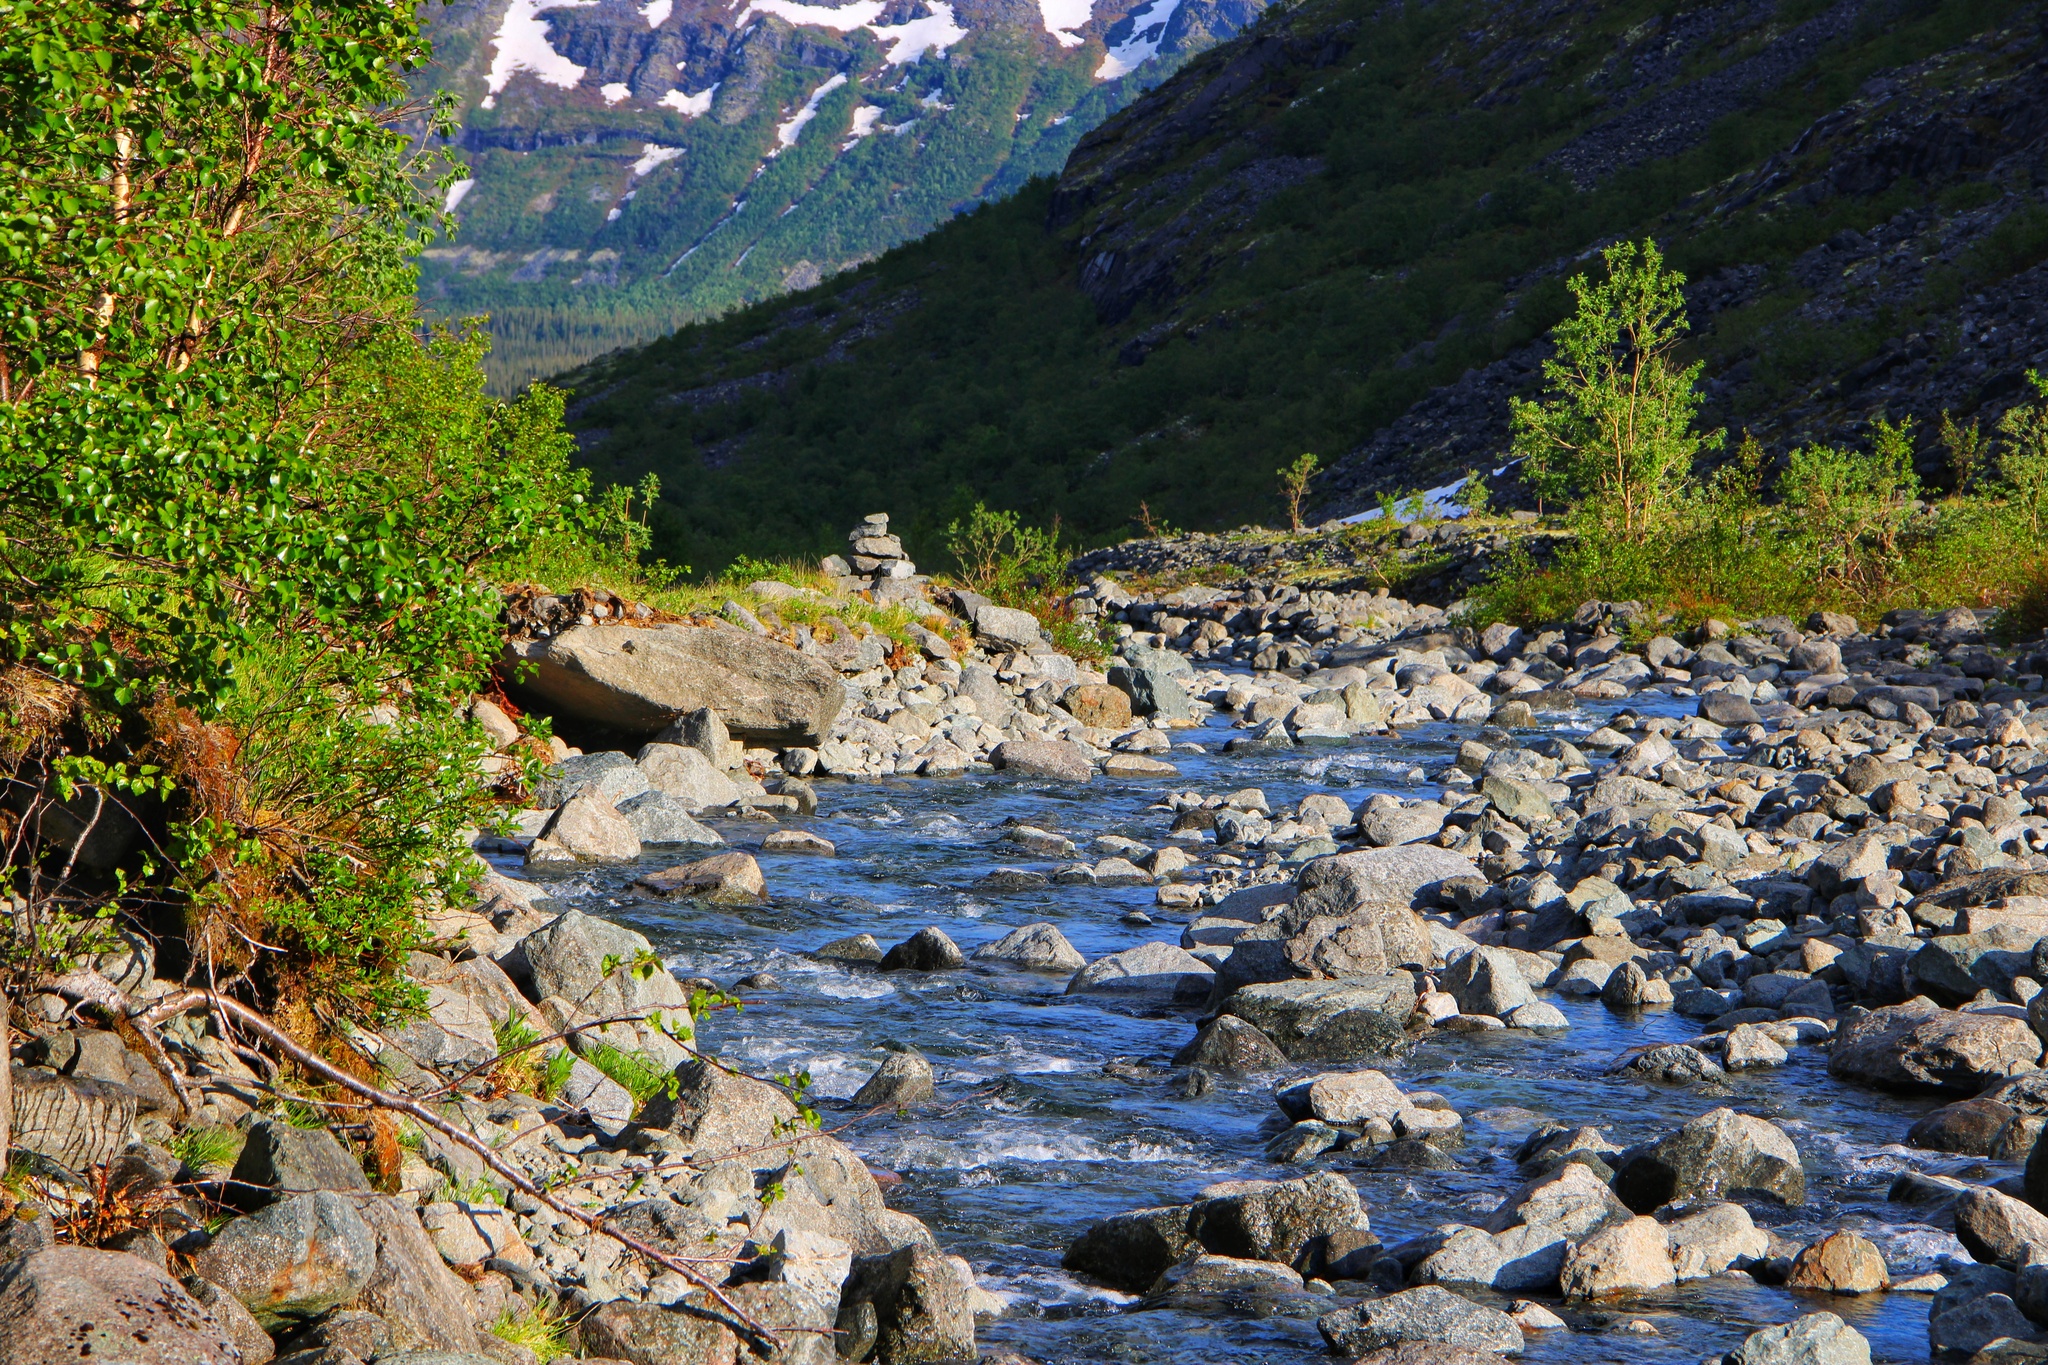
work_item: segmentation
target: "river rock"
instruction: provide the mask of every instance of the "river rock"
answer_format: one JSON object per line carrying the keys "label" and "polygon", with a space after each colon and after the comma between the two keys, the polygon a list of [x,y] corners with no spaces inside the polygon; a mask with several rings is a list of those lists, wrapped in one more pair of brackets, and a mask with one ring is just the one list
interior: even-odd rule
{"label": "river rock", "polygon": [[633,885],[665,897],[686,898],[726,904],[754,904],[766,899],[765,880],[757,862],[751,855],[740,852],[729,852],[674,867],[638,878]]}
{"label": "river rock", "polygon": [[1907,1143],[1923,1149],[1965,1155],[1985,1156],[1992,1154],[1994,1142],[2017,1112],[2014,1108],[1988,1096],[1980,1096],[1946,1105],[1927,1114],[1909,1129]]}
{"label": "river rock", "polygon": [[1846,1294],[1882,1293],[1889,1285],[1888,1269],[1880,1249],[1876,1245],[1852,1232],[1844,1230],[1833,1233],[1803,1248],[1794,1258],[1786,1284],[1787,1288]]}
{"label": "river rock", "polygon": [[[625,927],[571,910],[526,936],[519,946],[537,999],[559,998],[583,1017],[596,1019],[661,1011],[683,1027],[689,1027],[688,994],[656,957],[647,938]],[[602,1035],[619,1046],[650,1052],[669,1066],[681,1062],[688,1052],[651,1023],[611,1025]]]}
{"label": "river rock", "polygon": [[1407,1045],[1405,1025],[1415,1006],[1414,982],[1405,972],[1377,978],[1336,981],[1297,980],[1262,983],[1240,987],[1222,1002],[1220,1012],[1244,1019],[1274,1041],[1292,1060],[1342,1059],[1394,1053]]}
{"label": "river rock", "polygon": [[1859,1332],[1833,1313],[1819,1312],[1802,1317],[1788,1324],[1753,1332],[1742,1345],[1724,1357],[1721,1365],[1871,1365],[1870,1344]]}
{"label": "river rock", "polygon": [[878,964],[883,971],[909,970],[926,972],[957,969],[965,965],[965,956],[951,938],[935,926],[927,926],[889,949]]}
{"label": "river rock", "polygon": [[973,956],[976,960],[1001,962],[1024,970],[1065,973],[1078,972],[1087,962],[1054,924],[1044,922],[1021,926],[976,950]]}
{"label": "river rock", "polygon": [[1730,1031],[1724,1044],[1723,1065],[1729,1071],[1777,1067],[1784,1065],[1790,1058],[1784,1046],[1752,1024],[1741,1024]]}
{"label": "river rock", "polygon": [[1067,994],[1106,993],[1160,997],[1171,1000],[1201,1000],[1207,996],[1214,969],[1179,946],[1156,941],[1101,957],[1076,973],[1067,986]]}
{"label": "river rock", "polygon": [[1068,688],[1062,697],[1062,705],[1084,725],[1094,728],[1121,730],[1129,727],[1133,718],[1132,701],[1126,692],[1112,685],[1096,683],[1076,685]]}
{"label": "river rock", "polygon": [[158,1267],[130,1254],[67,1245],[47,1248],[0,1266],[0,1365],[73,1365],[84,1360],[111,1365],[244,1365],[244,1357],[219,1319]]}
{"label": "river rock", "polygon": [[1410,1342],[1424,1342],[1449,1347],[1519,1354],[1524,1344],[1520,1328],[1502,1311],[1471,1302],[1439,1286],[1422,1286],[1327,1314],[1318,1320],[1317,1326],[1332,1351],[1353,1356]]}
{"label": "river rock", "polygon": [[673,798],[693,813],[705,809],[730,806],[744,799],[748,792],[698,747],[669,743],[654,742],[643,746],[638,752],[636,761],[653,789]]}
{"label": "river rock", "polygon": [[1438,975],[1439,987],[1456,999],[1461,1013],[1503,1017],[1535,1000],[1534,992],[1512,952],[1504,948],[1482,946],[1472,949]]}
{"label": "river rock", "polygon": [[718,714],[734,736],[759,743],[814,746],[825,738],[845,702],[845,690],[834,667],[774,641],[737,628],[676,625],[574,627],[548,640],[508,646],[509,662],[531,664],[531,670],[522,670],[521,689],[545,701],[552,710],[614,731],[651,737],[685,714],[707,706]]}
{"label": "river rock", "polygon": [[990,752],[990,762],[996,769],[1030,777],[1038,777],[1078,783],[1091,781],[1093,774],[1093,764],[1086,750],[1071,741],[1005,740]]}
{"label": "river rock", "polygon": [[391,1347],[396,1350],[466,1351],[475,1344],[474,1293],[447,1266],[413,1212],[387,1197],[358,1198],[357,1209],[376,1239],[376,1260],[374,1273],[350,1305],[378,1315],[388,1326]]}
{"label": "river rock", "polygon": [[1893,1088],[1916,1089],[1932,1088],[1973,1095],[1998,1081],[2037,1070],[2043,1045],[2024,1020],[1994,1014],[1951,1012],[1923,996],[1901,1004],[1881,1008],[1842,1021],[1828,1064],[1832,1077]]}
{"label": "river rock", "polygon": [[[583,1351],[596,1358],[645,1365],[718,1365],[757,1358],[728,1324],[732,1321],[726,1310],[703,1290],[693,1290],[670,1303],[616,1299],[602,1304],[577,1322]],[[777,1282],[744,1282],[724,1288],[723,1295],[756,1320],[783,1328],[781,1349],[771,1358],[773,1365],[833,1365],[834,1306],[795,1286]],[[401,1357],[380,1357],[378,1365],[394,1360],[400,1365],[478,1365],[467,1358],[408,1361]]]}
{"label": "river rock", "polygon": [[1676,1280],[1665,1229],[1655,1219],[1639,1216],[1626,1222],[1606,1227],[1567,1247],[1560,1270],[1560,1287],[1565,1298],[1594,1299],[1641,1293],[1667,1286]]}
{"label": "river rock", "polygon": [[[1929,1347],[1935,1359],[1972,1357],[2001,1339],[2029,1342],[2039,1331],[2006,1293],[1994,1292],[1969,1297],[1950,1306],[1944,1306],[1944,1295],[1938,1293],[1928,1318]],[[2004,1365],[2004,1361],[1993,1355],[1985,1365]]]}
{"label": "river rock", "polygon": [[1311,1117],[1332,1125],[1355,1126],[1375,1117],[1389,1121],[1411,1102],[1383,1072],[1369,1069],[1351,1072],[1327,1073],[1302,1081],[1279,1092],[1276,1098],[1281,1109],[1292,1119],[1299,1120]]}
{"label": "river rock", "polygon": [[288,1195],[320,1190],[368,1194],[371,1187],[359,1162],[324,1128],[298,1128],[281,1119],[262,1119],[252,1124],[231,1175],[231,1192],[240,1200],[252,1205]]}
{"label": "river rock", "polygon": [[935,1099],[934,1071],[929,1062],[919,1052],[907,1050],[893,1051],[853,1096],[852,1103],[858,1107],[891,1106],[902,1107]]}
{"label": "river rock", "polygon": [[650,791],[619,803],[618,810],[627,820],[643,846],[667,846],[680,845],[719,846],[725,842],[716,831],[696,820],[685,803],[665,792]]}
{"label": "river rock", "polygon": [[1270,1038],[1249,1022],[1231,1015],[1223,1015],[1200,1027],[1194,1038],[1173,1057],[1174,1064],[1234,1074],[1243,1074],[1279,1069],[1287,1064],[1287,1057]]}
{"label": "river rock", "polygon": [[2048,1217],[2019,1200],[1990,1189],[1971,1188],[1954,1203],[1955,1236],[1976,1260],[2013,1269],[2027,1261],[2029,1244],[2048,1248]]}
{"label": "river rock", "polygon": [[1683,1085],[1701,1085],[1712,1089],[1725,1086],[1726,1076],[1720,1065],[1697,1048],[1684,1044],[1666,1044],[1649,1048],[1632,1058],[1619,1069],[1623,1072],[1666,1084]]}
{"label": "river rock", "polygon": [[1567,1249],[1573,1241],[1628,1221],[1631,1215],[1595,1172],[1579,1162],[1569,1161],[1514,1190],[1479,1227],[1459,1230],[1413,1267],[1410,1278],[1417,1283],[1478,1284],[1504,1292],[1548,1292],[1557,1288]]}
{"label": "river rock", "polygon": [[1770,1237],[1757,1227],[1746,1208],[1731,1202],[1715,1202],[1683,1213],[1666,1224],[1667,1241],[1677,1278],[1682,1281],[1709,1277],[1739,1263],[1763,1258],[1769,1253]]}
{"label": "river rock", "polygon": [[675,1096],[660,1092],[646,1101],[639,1119],[643,1126],[668,1130],[689,1143],[697,1160],[704,1166],[736,1153],[762,1147],[790,1131],[801,1119],[795,1106],[781,1089],[728,1071],[702,1059],[692,1059],[674,1068]]}
{"label": "river rock", "polygon": [[557,760],[536,788],[534,799],[538,808],[557,808],[579,795],[595,795],[615,805],[649,791],[647,776],[626,754],[614,750],[586,754],[571,754]]}
{"label": "river rock", "polygon": [[1448,812],[1444,806],[1433,802],[1424,802],[1408,806],[1389,807],[1363,815],[1356,822],[1362,842],[1376,848],[1399,846],[1435,837],[1442,828]]}
{"label": "river rock", "polygon": [[1360,1249],[1372,1245],[1369,1221],[1354,1186],[1341,1175],[1325,1171],[1294,1181],[1228,1181],[1203,1190],[1204,1198],[1191,1207],[1187,1225],[1189,1234],[1206,1250],[1217,1255],[1281,1262],[1309,1275],[1362,1273],[1364,1266],[1345,1264]]}
{"label": "river rock", "polygon": [[334,1192],[320,1191],[284,1198],[262,1210],[227,1223],[192,1259],[195,1272],[235,1296],[269,1330],[310,1319],[354,1297],[369,1283],[377,1268],[377,1239],[350,1199]]}
{"label": "river rock", "polygon": [[862,933],[843,937],[827,943],[814,951],[813,956],[823,959],[868,964],[878,964],[883,960],[884,952],[872,934]]}
{"label": "river rock", "polygon": [[1174,1302],[1216,1297],[1238,1297],[1298,1293],[1303,1289],[1303,1277],[1290,1267],[1273,1262],[1241,1259],[1197,1253],[1169,1268],[1152,1288],[1152,1292]]}
{"label": "river rock", "polygon": [[1187,1227],[1191,1204],[1131,1210],[1096,1222],[1070,1244],[1061,1261],[1065,1268],[1127,1292],[1144,1293],[1166,1270],[1200,1247]]}
{"label": "river rock", "polygon": [[1628,1150],[1615,1159],[1614,1191],[1628,1207],[1642,1214],[1679,1199],[1706,1197],[1732,1198],[1745,1195],[1796,1205],[1805,1199],[1805,1174],[1796,1148],[1783,1130],[1768,1122],[1721,1107],[1697,1117],[1664,1138]]}
{"label": "river rock", "polygon": [[877,1360],[910,1364],[976,1358],[974,1318],[969,1300],[973,1285],[963,1261],[934,1253],[921,1246],[905,1245],[885,1254],[854,1259],[838,1306],[837,1325],[846,1338],[863,1345],[870,1340]]}
{"label": "river rock", "polygon": [[551,815],[537,836],[568,851],[580,860],[599,862],[621,862],[635,860],[640,854],[640,843],[631,823],[609,801],[598,795],[586,793],[571,798]]}

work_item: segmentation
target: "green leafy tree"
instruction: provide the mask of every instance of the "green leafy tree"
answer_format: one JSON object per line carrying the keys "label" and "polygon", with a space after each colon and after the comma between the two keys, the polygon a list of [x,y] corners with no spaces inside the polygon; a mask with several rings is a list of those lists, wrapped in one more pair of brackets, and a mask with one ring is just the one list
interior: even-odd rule
{"label": "green leafy tree", "polygon": [[[259,5],[218,0],[0,0],[0,173],[9,189],[0,240],[0,771],[43,801],[149,791],[149,851],[108,883],[45,867],[30,837],[0,846],[0,884],[58,922],[138,906],[180,906],[193,971],[289,1002],[306,1030],[319,1010],[378,1016],[408,1002],[402,967],[433,897],[459,895],[472,863],[461,831],[490,817],[478,738],[456,707],[498,655],[491,566],[585,525],[587,479],[570,465],[560,395],[539,389],[508,405],[483,395],[480,334],[418,330],[409,259],[436,229],[417,130],[449,128],[446,113],[410,102],[406,80],[428,57],[413,7],[372,0]],[[0,967],[12,972],[61,966],[50,954],[0,925]],[[49,786],[50,774],[86,774],[87,783]]]}
{"label": "green leafy tree", "polygon": [[1469,516],[1478,517],[1486,515],[1491,501],[1491,491],[1488,485],[1485,473],[1481,468],[1469,469],[1451,501]]}
{"label": "green leafy tree", "polygon": [[1287,510],[1290,532],[1299,533],[1304,529],[1301,510],[1310,482],[1320,467],[1318,457],[1311,453],[1304,453],[1288,465],[1276,471]]}
{"label": "green leafy tree", "polygon": [[1666,269],[1654,241],[1613,245],[1602,252],[1607,277],[1596,284],[1583,274],[1568,281],[1578,309],[1555,330],[1556,353],[1542,365],[1547,391],[1542,401],[1513,400],[1514,451],[1524,459],[1524,476],[1542,496],[1580,498],[1582,512],[1627,540],[1641,540],[1661,526],[1690,480],[1697,455],[1721,447],[1724,433],[1699,434],[1692,429],[1699,402],[1695,387],[1702,366],[1677,367],[1673,356],[1687,329],[1683,305],[1683,274]]}
{"label": "green leafy tree", "polygon": [[1847,583],[1868,590],[1885,581],[1899,565],[1901,541],[1920,489],[1913,465],[1910,419],[1895,426],[1881,418],[1875,423],[1873,449],[1867,453],[1814,444],[1792,452],[1776,487],[1793,515],[1793,533],[1808,546],[1811,566],[1822,582]]}
{"label": "green leafy tree", "polygon": [[2044,513],[2048,513],[2048,377],[2030,369],[2026,376],[2041,401],[2014,406],[2001,417],[1998,427],[2001,439],[1997,462],[2002,491],[2010,506],[2026,521],[2029,534],[2038,541],[2041,535]]}

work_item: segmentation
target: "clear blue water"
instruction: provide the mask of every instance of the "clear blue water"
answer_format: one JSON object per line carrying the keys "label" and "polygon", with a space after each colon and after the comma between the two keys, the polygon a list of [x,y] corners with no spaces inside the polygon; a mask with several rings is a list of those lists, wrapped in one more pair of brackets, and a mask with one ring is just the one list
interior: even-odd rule
{"label": "clear blue water", "polygon": [[[1011,1350],[1042,1362],[1299,1362],[1328,1360],[1313,1320],[1364,1287],[1231,1309],[1159,1310],[1079,1281],[1059,1268],[1064,1246],[1095,1219],[1135,1207],[1184,1201],[1218,1179],[1298,1177],[1261,1156],[1279,1115],[1271,1093],[1300,1073],[1225,1080],[1201,1098],[1183,1098],[1166,1076],[1170,1057],[1192,1034],[1192,1012],[1143,1011],[1064,994],[1063,979],[1002,971],[886,975],[814,961],[807,951],[843,935],[869,931],[886,947],[926,925],[939,925],[968,952],[1022,923],[1051,920],[1089,959],[1153,939],[1177,942],[1186,913],[1160,911],[1151,888],[1051,887],[1021,894],[979,891],[976,879],[995,866],[1038,866],[1000,838],[1010,816],[1086,841],[1113,832],[1159,846],[1171,817],[1145,808],[1171,790],[1261,787],[1276,807],[1311,792],[1422,794],[1409,773],[1440,768],[1471,730],[1442,725],[1404,735],[1246,758],[1174,753],[1179,777],[1072,787],[992,775],[821,785],[818,815],[793,823],[834,841],[836,858],[760,854],[773,903],[741,910],[643,900],[623,888],[642,867],[576,872],[556,889],[649,935],[677,973],[728,983],[762,970],[779,979],[744,1011],[707,1020],[703,1037],[723,1054],[761,1071],[809,1070],[824,1101],[844,1101],[880,1061],[885,1040],[918,1047],[939,1071],[940,1108],[868,1121],[840,1134],[873,1163],[903,1176],[890,1201],[927,1221],[947,1248],[970,1259],[984,1287],[1016,1297],[1008,1314],[982,1327],[983,1350]],[[1356,1182],[1381,1240],[1389,1243],[1447,1221],[1478,1222],[1518,1180],[1510,1155],[1523,1129],[1478,1116],[1511,1105],[1574,1124],[1599,1124],[1619,1144],[1651,1137],[1721,1103],[1787,1121],[1804,1155],[1811,1187],[1805,1207],[1756,1216],[1797,1241],[1848,1225],[1879,1241],[1898,1275],[1917,1273],[1955,1243],[1884,1198],[1893,1177],[1908,1169],[1958,1171],[1960,1163],[1897,1145],[1931,1101],[1870,1094],[1829,1080],[1824,1053],[1804,1047],[1784,1069],[1738,1075],[1727,1098],[1606,1077],[1608,1064],[1631,1045],[1691,1037],[1695,1024],[1666,1012],[1630,1017],[1558,998],[1573,1027],[1563,1035],[1437,1035],[1388,1068],[1404,1087],[1438,1090],[1468,1119],[1456,1171],[1369,1171],[1342,1156],[1332,1163]],[[1567,1315],[1573,1330],[1529,1334],[1528,1362],[1694,1362],[1737,1345],[1747,1331],[1826,1307],[1870,1336],[1877,1361],[1924,1361],[1927,1298],[1906,1293],[1847,1300],[1710,1280],[1659,1296]],[[737,846],[757,845],[769,825],[726,821],[719,828]],[[824,1104],[828,1126],[851,1117],[851,1106]],[[1189,736],[1220,748],[1222,722]],[[1121,922],[1135,908],[1156,916],[1151,927]]]}

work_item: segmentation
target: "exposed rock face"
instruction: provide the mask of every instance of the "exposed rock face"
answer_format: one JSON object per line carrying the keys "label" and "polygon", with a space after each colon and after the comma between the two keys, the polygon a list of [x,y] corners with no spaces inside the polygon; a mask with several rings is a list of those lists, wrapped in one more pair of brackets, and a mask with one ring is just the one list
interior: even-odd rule
{"label": "exposed rock face", "polygon": [[652,738],[683,715],[707,707],[716,712],[735,736],[764,743],[816,744],[827,734],[845,699],[836,670],[779,643],[736,629],[660,625],[652,626],[576,626],[547,640],[508,648],[533,670],[520,685],[558,712],[615,732]]}
{"label": "exposed rock face", "polygon": [[361,1166],[326,1129],[297,1128],[279,1119],[264,1119],[252,1125],[230,1177],[237,1185],[236,1193],[248,1198],[259,1187],[270,1192],[266,1199],[319,1190],[368,1193],[371,1188]]}
{"label": "exposed rock face", "polygon": [[376,1197],[356,1201],[364,1222],[374,1235],[376,1246],[375,1270],[351,1304],[380,1316],[388,1325],[394,1350],[465,1351],[475,1349],[474,1294],[446,1265],[414,1213],[388,1198]]}
{"label": "exposed rock face", "polygon": [[0,1266],[0,1365],[74,1365],[81,1361],[121,1362],[125,1365],[244,1365],[244,1356],[219,1320],[160,1269],[133,1255],[62,1245],[37,1252]]}
{"label": "exposed rock face", "polygon": [[73,1171],[83,1171],[109,1160],[127,1144],[137,1113],[138,1097],[130,1088],[116,1083],[61,1075],[42,1070],[16,1066],[12,1067],[12,1144],[42,1155]]}

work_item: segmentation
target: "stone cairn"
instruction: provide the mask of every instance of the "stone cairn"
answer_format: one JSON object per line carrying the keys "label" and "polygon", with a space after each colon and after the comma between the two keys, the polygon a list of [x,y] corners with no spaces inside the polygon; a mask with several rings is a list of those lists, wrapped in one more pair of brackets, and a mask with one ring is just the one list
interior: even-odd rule
{"label": "stone cairn", "polygon": [[886,513],[871,514],[848,533],[849,556],[828,556],[820,566],[839,581],[839,587],[848,592],[870,592],[876,602],[921,598],[927,580],[919,575],[898,537],[889,532],[889,517]]}

